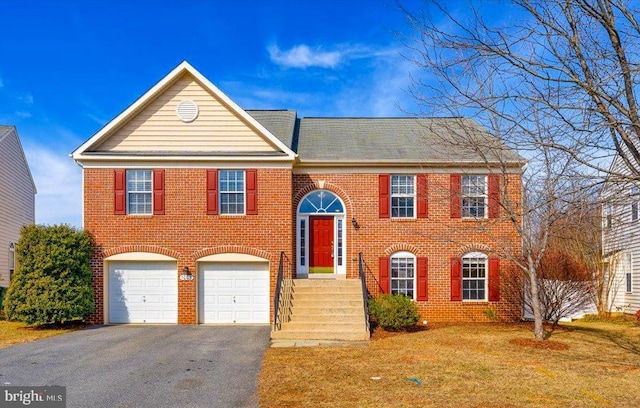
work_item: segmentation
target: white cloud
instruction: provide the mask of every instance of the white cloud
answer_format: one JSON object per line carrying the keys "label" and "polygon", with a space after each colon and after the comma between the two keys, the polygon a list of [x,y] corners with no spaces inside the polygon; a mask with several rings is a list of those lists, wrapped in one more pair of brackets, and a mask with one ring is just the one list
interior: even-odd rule
{"label": "white cloud", "polygon": [[24,111],[16,111],[14,115],[20,118],[28,118],[32,117],[32,114],[30,112]]}
{"label": "white cloud", "polygon": [[341,62],[345,55],[345,51],[325,51],[319,47],[311,48],[306,44],[297,45],[288,50],[282,50],[275,44],[268,47],[269,55],[272,62],[285,67],[298,68],[318,67],[325,68],[333,68]]}
{"label": "white cloud", "polygon": [[32,105],[34,103],[34,99],[32,94],[31,93],[27,93],[22,95],[17,96],[17,99],[22,102],[28,105]]}
{"label": "white cloud", "polygon": [[25,146],[25,151],[36,186],[38,192],[36,196],[36,222],[40,224],[54,224],[67,223],[81,228],[82,197],[81,188],[81,169],[66,154],[53,151],[41,145]]}

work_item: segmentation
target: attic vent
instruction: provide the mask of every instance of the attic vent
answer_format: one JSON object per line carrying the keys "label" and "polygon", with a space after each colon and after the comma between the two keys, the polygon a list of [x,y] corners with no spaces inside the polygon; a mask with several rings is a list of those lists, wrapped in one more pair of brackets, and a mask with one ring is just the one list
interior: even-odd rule
{"label": "attic vent", "polygon": [[195,102],[191,100],[183,100],[177,105],[176,109],[176,113],[179,119],[184,122],[188,123],[193,121],[198,117],[199,109]]}

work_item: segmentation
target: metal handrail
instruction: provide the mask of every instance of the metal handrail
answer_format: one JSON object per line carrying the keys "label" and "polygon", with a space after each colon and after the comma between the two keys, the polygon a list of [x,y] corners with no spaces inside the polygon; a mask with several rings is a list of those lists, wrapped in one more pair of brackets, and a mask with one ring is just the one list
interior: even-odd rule
{"label": "metal handrail", "polygon": [[370,332],[370,323],[368,305],[368,294],[366,282],[366,278],[363,257],[362,251],[359,254],[359,275],[361,280],[363,299],[364,310],[366,329],[369,334]]}
{"label": "metal handrail", "polygon": [[274,301],[274,330],[278,329],[277,323],[278,321],[279,305],[280,301],[281,289],[283,280],[284,268],[283,262],[284,260],[284,251],[281,251],[280,257],[275,292]]}

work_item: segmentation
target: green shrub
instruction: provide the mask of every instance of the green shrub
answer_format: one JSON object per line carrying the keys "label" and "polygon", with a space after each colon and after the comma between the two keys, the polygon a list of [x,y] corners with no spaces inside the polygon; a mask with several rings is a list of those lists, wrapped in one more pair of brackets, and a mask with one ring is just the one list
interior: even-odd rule
{"label": "green shrub", "polygon": [[406,296],[397,294],[396,295],[382,294],[375,298],[369,300],[369,310],[375,321],[382,327],[387,330],[399,330],[408,328],[415,325],[419,320],[419,315],[416,303]]}
{"label": "green shrub", "polygon": [[4,305],[6,316],[9,320],[17,320],[35,326],[52,323],[58,323],[83,318],[94,310],[93,291],[91,285],[91,277],[90,258],[93,251],[93,243],[89,234],[66,225],[46,226],[31,225],[22,227],[20,239],[16,246],[16,257],[17,265],[5,298]]}

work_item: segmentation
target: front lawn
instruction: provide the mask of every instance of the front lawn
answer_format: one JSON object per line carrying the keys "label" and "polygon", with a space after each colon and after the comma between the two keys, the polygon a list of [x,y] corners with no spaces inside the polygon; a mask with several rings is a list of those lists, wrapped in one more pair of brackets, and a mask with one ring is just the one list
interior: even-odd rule
{"label": "front lawn", "polygon": [[640,407],[640,328],[631,323],[575,322],[555,330],[548,341],[541,343],[531,341],[532,335],[530,327],[524,324],[505,325],[497,324],[437,326],[428,330],[385,337],[363,346],[300,348],[273,348],[266,351],[259,383],[260,407],[324,406],[329,407],[411,407],[420,406],[483,407],[547,407],[590,406]]}
{"label": "front lawn", "polygon": [[53,336],[69,332],[77,329],[80,326],[72,326],[64,328],[36,328],[28,327],[23,323],[6,321],[0,318],[0,348],[2,348],[13,345],[36,340]]}

